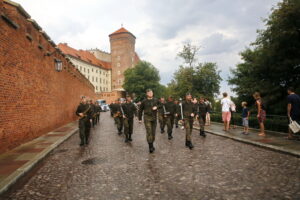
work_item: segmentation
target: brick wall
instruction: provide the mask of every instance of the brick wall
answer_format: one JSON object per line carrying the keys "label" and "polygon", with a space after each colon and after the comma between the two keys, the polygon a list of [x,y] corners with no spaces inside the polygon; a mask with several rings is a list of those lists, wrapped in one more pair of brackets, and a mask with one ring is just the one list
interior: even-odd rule
{"label": "brick wall", "polygon": [[[74,112],[79,102],[80,95],[85,95],[95,98],[94,88],[86,78],[78,71],[74,67],[55,47],[55,45],[48,36],[44,33],[36,22],[29,20],[30,16],[24,11],[22,7],[11,2],[0,0],[0,95],[0,153],[19,145],[76,119]],[[54,58],[62,60],[64,67],[62,73],[55,70]],[[56,52],[51,55],[45,55],[53,52]]]}

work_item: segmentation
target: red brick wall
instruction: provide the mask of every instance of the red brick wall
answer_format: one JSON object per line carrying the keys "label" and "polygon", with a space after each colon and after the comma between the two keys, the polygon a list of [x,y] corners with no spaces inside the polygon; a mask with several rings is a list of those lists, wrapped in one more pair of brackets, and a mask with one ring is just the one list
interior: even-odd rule
{"label": "red brick wall", "polygon": [[[85,95],[95,98],[94,88],[84,76],[80,74],[64,56],[58,51],[50,56],[45,56],[45,53],[55,51],[55,49],[48,40],[31,22],[26,19],[20,8],[6,3],[0,0],[0,14],[4,15],[15,22],[18,26],[18,28],[13,27],[9,22],[5,21],[3,16],[0,17],[0,119],[0,153],[33,139],[60,126],[77,119],[74,113],[79,101],[80,95]],[[55,72],[54,58],[62,60],[64,68],[62,72]],[[31,35],[32,42],[26,37],[26,33]],[[43,48],[38,48],[40,44]]]}

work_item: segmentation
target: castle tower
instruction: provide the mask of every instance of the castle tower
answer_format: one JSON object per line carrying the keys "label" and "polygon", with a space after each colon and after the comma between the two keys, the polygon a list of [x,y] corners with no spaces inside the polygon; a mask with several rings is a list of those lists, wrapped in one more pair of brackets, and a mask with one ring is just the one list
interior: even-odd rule
{"label": "castle tower", "polygon": [[124,71],[129,68],[133,67],[135,63],[135,41],[136,37],[131,33],[124,28],[123,27],[109,35],[110,41],[111,55],[112,77],[112,90],[115,90],[124,91],[123,87],[122,89],[122,86],[124,82]]}

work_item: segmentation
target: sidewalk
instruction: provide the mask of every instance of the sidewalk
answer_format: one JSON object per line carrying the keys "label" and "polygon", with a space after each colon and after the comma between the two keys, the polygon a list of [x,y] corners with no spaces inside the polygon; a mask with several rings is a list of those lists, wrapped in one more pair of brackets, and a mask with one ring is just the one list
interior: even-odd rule
{"label": "sidewalk", "polygon": [[[282,133],[270,131],[266,131],[266,137],[262,137],[258,135],[259,130],[253,129],[249,129],[249,135],[246,135],[242,134],[243,131],[242,127],[238,127],[234,129],[230,129],[229,132],[227,132],[223,131],[223,124],[219,123],[214,123],[214,122],[209,126],[205,126],[205,131],[212,134],[233,139],[234,140],[246,143],[273,150],[299,157],[300,157],[300,141],[293,140],[289,140],[284,137],[288,135],[286,133]],[[195,124],[195,129],[199,129],[199,125]]]}
{"label": "sidewalk", "polygon": [[33,140],[29,142],[19,146],[12,150],[0,155],[0,195],[4,192],[20,178],[33,168],[34,166],[46,156],[54,149],[67,139],[78,130],[78,126],[76,120],[55,130]]}

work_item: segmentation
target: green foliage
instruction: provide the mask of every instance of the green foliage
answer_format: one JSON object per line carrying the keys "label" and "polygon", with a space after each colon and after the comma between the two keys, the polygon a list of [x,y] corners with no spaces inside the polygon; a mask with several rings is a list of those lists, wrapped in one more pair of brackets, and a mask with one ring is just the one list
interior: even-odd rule
{"label": "green foliage", "polygon": [[219,93],[221,77],[219,76],[220,72],[217,67],[216,63],[200,63],[196,64],[196,59],[197,61],[196,55],[199,49],[200,48],[189,43],[184,46],[182,51],[178,53],[178,57],[182,58],[187,66],[180,66],[178,70],[173,74],[173,80],[168,84],[167,93],[173,96],[178,99],[179,97],[183,98],[187,92],[191,92],[195,97],[200,97],[200,96],[208,98],[212,101],[215,94]]}
{"label": "green foliage", "polygon": [[253,92],[258,91],[262,93],[264,99],[267,103],[269,113],[278,114],[286,114],[286,87],[293,86],[299,94],[300,90],[300,0],[283,0],[277,7],[272,10],[272,13],[266,21],[266,29],[258,31],[258,36],[256,40],[252,45],[252,48],[248,48],[241,53],[241,55],[243,62],[237,65],[235,69],[231,71],[232,75],[229,79],[229,84],[234,86],[233,91],[235,91],[239,98],[239,101],[246,101],[251,104],[255,102],[252,97]]}
{"label": "green foliage", "polygon": [[123,87],[127,92],[131,94],[135,94],[136,98],[136,101],[139,101],[145,98],[145,93],[146,89],[152,89],[154,93],[155,97],[161,95],[165,92],[166,88],[159,83],[160,79],[159,72],[151,63],[144,61],[140,61],[134,68],[130,68],[125,71],[124,74],[125,78],[124,82]]}

